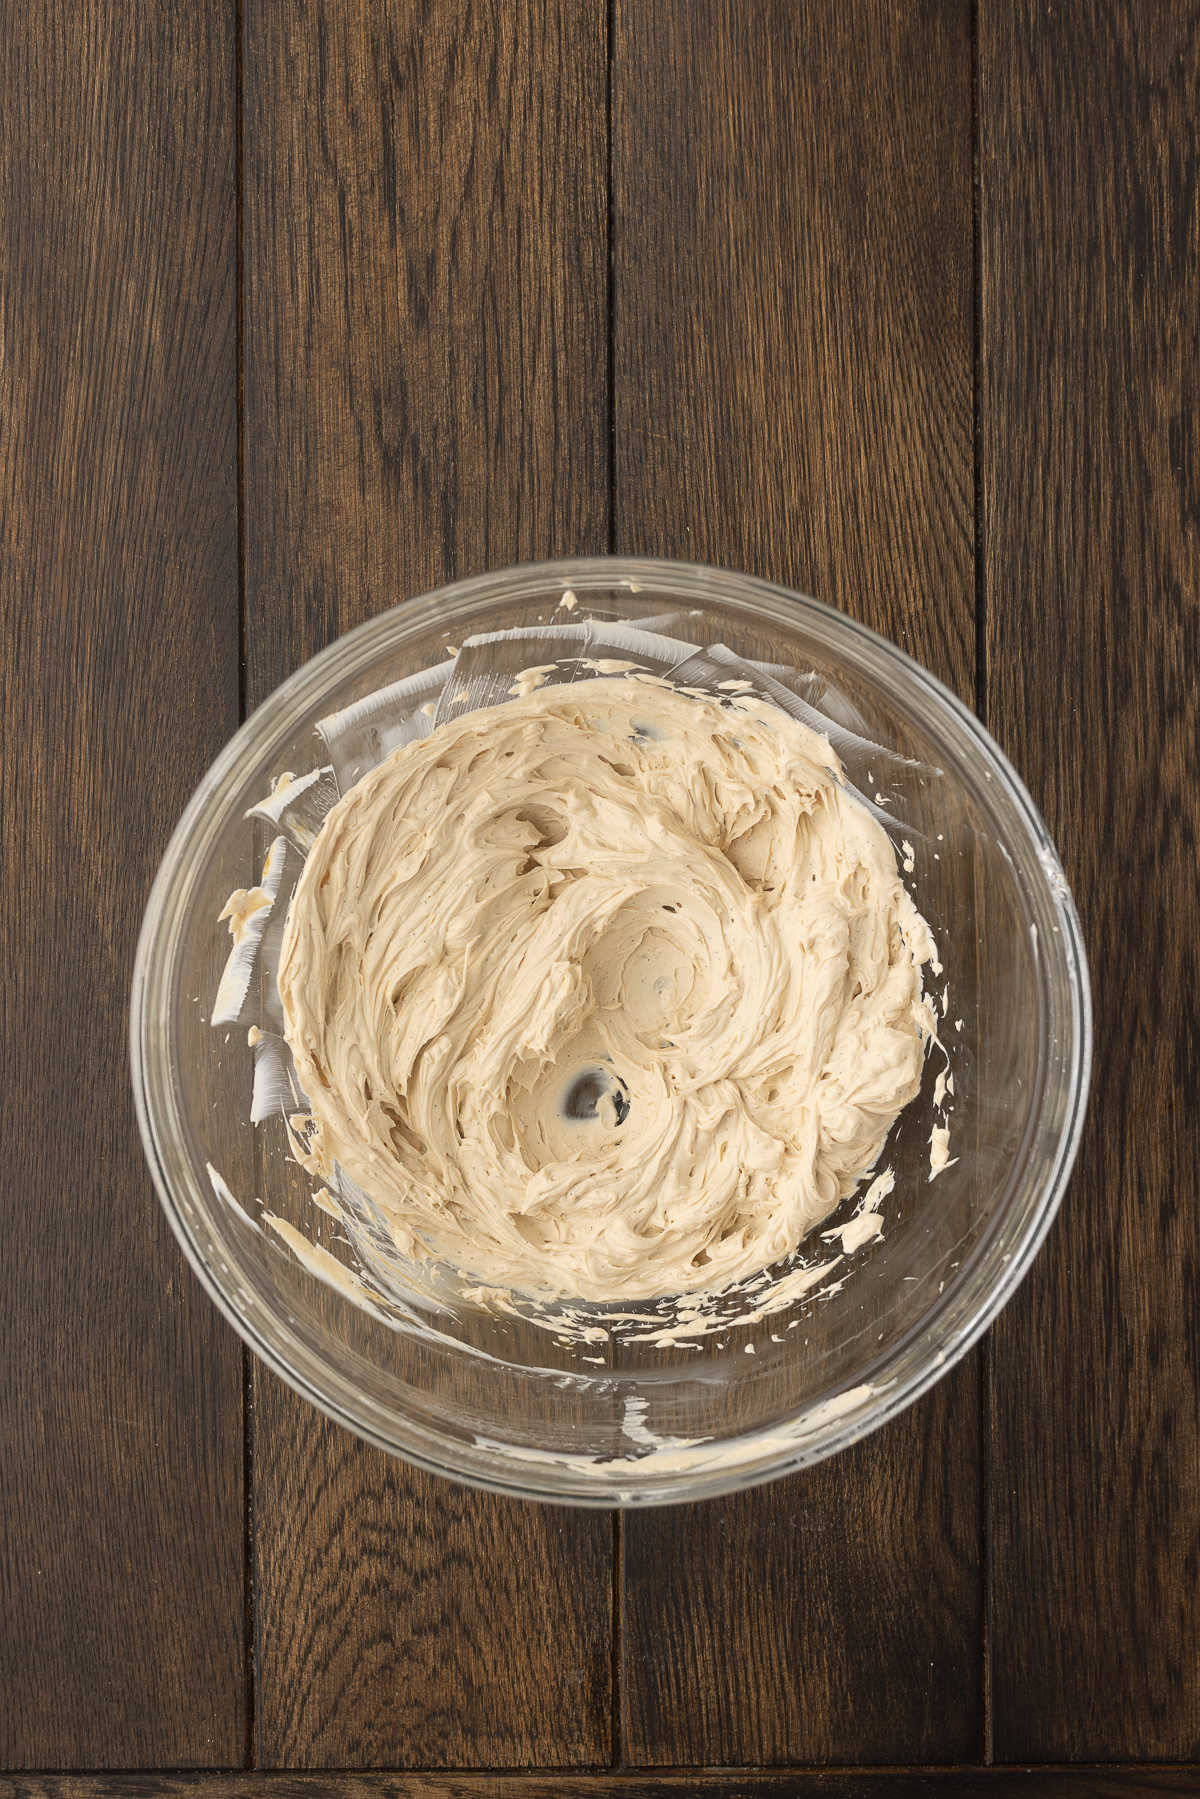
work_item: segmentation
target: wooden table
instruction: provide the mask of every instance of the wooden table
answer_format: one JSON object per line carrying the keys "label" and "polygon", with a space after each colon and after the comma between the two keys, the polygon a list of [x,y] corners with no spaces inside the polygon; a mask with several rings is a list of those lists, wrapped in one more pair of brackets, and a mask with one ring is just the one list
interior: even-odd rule
{"label": "wooden table", "polygon": [[[0,1795],[491,1795],[1117,1795],[1200,1792],[1200,1116],[1197,685],[1200,668],[1200,0],[78,0],[12,0],[0,26],[0,485],[3,1209],[0,1255],[0,1756]],[[614,549],[749,568],[815,594],[887,633],[972,703],[1027,779],[1061,847],[1090,943],[1099,1029],[1090,1122],[1064,1213],[1027,1283],[978,1351],[901,1419],[832,1463],[740,1498],[617,1518],[482,1497],[392,1463],[327,1422],[244,1354],[180,1259],[151,1191],[130,1107],[124,1025],[133,943],[150,876],[188,792],[245,712],[331,637],[409,594],[490,565]]]}

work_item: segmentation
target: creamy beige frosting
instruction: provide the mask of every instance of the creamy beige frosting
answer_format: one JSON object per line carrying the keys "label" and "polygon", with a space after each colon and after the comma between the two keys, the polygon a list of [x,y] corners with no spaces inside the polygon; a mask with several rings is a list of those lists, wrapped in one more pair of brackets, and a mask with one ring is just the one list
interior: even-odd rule
{"label": "creamy beige frosting", "polygon": [[351,789],[329,814],[306,861],[287,919],[278,978],[288,1039],[321,1136],[322,1152],[374,1198],[406,1254],[445,1260],[474,1277],[515,1289],[608,1300],[675,1294],[744,1277],[786,1255],[871,1170],[897,1112],[917,1093],[933,1019],[922,993],[921,966],[935,955],[930,932],[903,886],[888,836],[839,781],[839,763],[825,740],[760,699],[695,697],[643,676],[537,687],[502,705],[452,718],[423,740],[404,745]]}

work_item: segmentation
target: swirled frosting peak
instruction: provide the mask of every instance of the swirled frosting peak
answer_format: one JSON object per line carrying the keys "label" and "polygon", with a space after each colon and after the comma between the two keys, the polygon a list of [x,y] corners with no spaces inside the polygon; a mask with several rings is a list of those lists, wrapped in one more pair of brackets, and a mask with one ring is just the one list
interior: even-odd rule
{"label": "swirled frosting peak", "polygon": [[279,975],[288,1039],[327,1153],[376,1201],[406,1254],[446,1260],[474,1278],[526,1291],[626,1301],[720,1285],[785,1256],[869,1171],[897,1114],[917,1092],[932,1021],[920,978],[934,944],[902,883],[886,832],[840,783],[838,761],[824,739],[762,700],[698,698],[651,679],[601,678],[539,688],[498,707],[467,713],[395,752],[341,798],[319,831],[289,909]]}

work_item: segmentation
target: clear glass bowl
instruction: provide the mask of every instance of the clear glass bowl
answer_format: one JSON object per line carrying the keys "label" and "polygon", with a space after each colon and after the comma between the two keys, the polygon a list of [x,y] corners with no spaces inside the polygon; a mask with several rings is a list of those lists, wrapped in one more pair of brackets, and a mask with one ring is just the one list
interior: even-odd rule
{"label": "clear glass bowl", "polygon": [[[201,1282],[253,1351],[316,1405],[365,1438],[428,1469],[503,1492],[590,1505],[664,1503],[746,1487],[833,1454],[905,1408],[968,1350],[1020,1282],[1050,1225],[1075,1156],[1087,1091],[1091,1042],[1090,996],[1078,920],[1052,844],[1025,788],[987,733],[948,690],[889,643],[824,605],[749,577],[668,562],[597,558],[486,574],[407,602],[343,637],[298,671],[243,726],[205,776],[169,844],[148,903],[134,970],[131,1025],[133,1079],[144,1146],[167,1216]],[[573,618],[633,622],[672,613],[672,636],[802,671],[801,689],[834,723],[893,751],[857,775],[873,779],[913,851],[912,887],[937,939],[950,1000],[943,1029],[956,1082],[950,1118],[952,1167],[929,1181],[935,1058],[920,1096],[900,1118],[883,1156],[897,1175],[881,1238],[841,1260],[801,1299],[748,1325],[734,1323],[686,1345],[564,1340],[534,1322],[448,1300],[426,1330],[369,1312],[306,1268],[254,1217],[260,1206],[311,1228],[310,1186],[283,1154],[283,1122],[249,1125],[252,1061],[244,1027],[213,1030],[208,1021],[228,942],[215,920],[232,888],[252,885],[268,839],[247,814],[281,773],[323,761],[314,723],[380,687],[440,662],[450,639],[553,620],[564,588],[578,595]],[[821,1239],[804,1252],[833,1259],[836,1245]],[[326,1219],[326,1248],[338,1256],[337,1227]],[[823,1228],[851,1217],[851,1200]]]}

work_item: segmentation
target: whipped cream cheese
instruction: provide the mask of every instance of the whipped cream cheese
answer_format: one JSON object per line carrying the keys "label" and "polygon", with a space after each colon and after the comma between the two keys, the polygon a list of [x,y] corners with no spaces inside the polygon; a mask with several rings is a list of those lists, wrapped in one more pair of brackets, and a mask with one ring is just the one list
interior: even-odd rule
{"label": "whipped cream cheese", "polygon": [[329,811],[306,860],[287,917],[277,980],[286,1032],[322,1151],[373,1198],[403,1251],[512,1290],[608,1301],[684,1293],[740,1279],[786,1256],[871,1171],[897,1113],[916,1095],[935,1022],[921,985],[935,943],[903,884],[888,834],[842,785],[839,761],[824,738],[761,699],[687,694],[651,676],[537,685],[532,679],[506,704],[453,717],[376,766]]}

